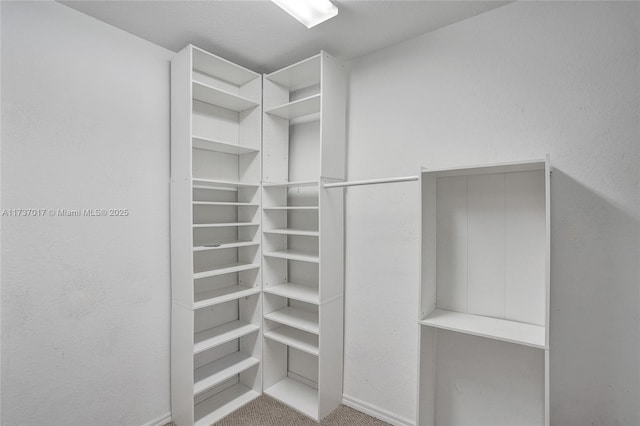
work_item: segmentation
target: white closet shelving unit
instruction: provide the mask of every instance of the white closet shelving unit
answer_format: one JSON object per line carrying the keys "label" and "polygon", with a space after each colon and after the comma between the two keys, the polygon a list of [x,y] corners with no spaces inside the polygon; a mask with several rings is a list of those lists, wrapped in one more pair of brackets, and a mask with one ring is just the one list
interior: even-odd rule
{"label": "white closet shelving unit", "polygon": [[548,156],[545,160],[432,171],[424,169],[421,174],[422,204],[422,230],[419,381],[417,418],[419,425],[549,425],[549,362],[550,166]]}
{"label": "white closet shelving unit", "polygon": [[260,395],[262,390],[261,354],[262,336],[260,201],[261,155],[261,110],[262,80],[260,75],[189,45],[174,57],[171,66],[171,247],[172,268],[171,387],[172,418],[179,426],[211,424]]}
{"label": "white closet shelving unit", "polygon": [[263,153],[263,307],[264,317],[263,384],[264,392],[315,420],[320,420],[338,406],[342,401],[343,328],[343,189],[324,190],[323,183],[345,180],[345,80],[342,66],[326,52],[264,76]]}

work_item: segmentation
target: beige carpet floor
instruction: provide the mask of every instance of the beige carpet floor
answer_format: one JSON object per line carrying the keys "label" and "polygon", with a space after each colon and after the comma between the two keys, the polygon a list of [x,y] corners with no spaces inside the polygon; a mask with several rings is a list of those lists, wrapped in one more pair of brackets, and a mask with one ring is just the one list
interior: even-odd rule
{"label": "beige carpet floor", "polygon": [[[314,421],[272,398],[263,395],[243,407],[214,425],[219,426],[335,426],[384,426],[388,424],[351,408],[341,405],[319,423]],[[174,426],[173,422],[165,426]]]}

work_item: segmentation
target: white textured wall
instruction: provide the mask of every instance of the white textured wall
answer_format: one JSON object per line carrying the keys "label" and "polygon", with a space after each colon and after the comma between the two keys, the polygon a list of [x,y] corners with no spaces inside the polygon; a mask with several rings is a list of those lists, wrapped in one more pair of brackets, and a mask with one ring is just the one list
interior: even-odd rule
{"label": "white textured wall", "polygon": [[2,208],[129,208],[130,217],[2,217],[2,425],[142,425],[169,413],[169,62],[170,52],[53,2],[2,3]]}
{"label": "white textured wall", "polygon": [[[418,174],[420,166],[439,167],[539,158],[549,152],[555,169],[552,184],[551,413],[554,426],[640,425],[640,370],[639,225],[640,113],[639,98],[640,5],[636,3],[564,2],[517,2],[353,61],[352,66],[349,115],[348,175],[350,179]],[[395,184],[347,189],[345,399],[382,411],[391,420],[413,422],[415,417],[419,220],[417,183]]]}

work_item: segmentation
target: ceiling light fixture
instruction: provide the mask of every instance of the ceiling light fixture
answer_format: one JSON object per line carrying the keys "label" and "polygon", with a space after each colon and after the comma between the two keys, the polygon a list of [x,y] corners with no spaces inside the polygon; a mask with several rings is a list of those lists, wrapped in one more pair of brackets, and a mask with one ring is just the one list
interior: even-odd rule
{"label": "ceiling light fixture", "polygon": [[337,15],[338,13],[338,8],[329,0],[271,0],[277,5],[288,13],[297,20],[303,24],[308,28],[311,28]]}

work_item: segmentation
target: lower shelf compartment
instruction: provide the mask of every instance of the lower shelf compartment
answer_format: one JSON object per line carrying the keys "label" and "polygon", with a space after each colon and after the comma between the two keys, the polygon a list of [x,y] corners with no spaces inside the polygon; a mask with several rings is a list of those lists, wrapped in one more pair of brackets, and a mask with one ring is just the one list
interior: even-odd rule
{"label": "lower shelf compartment", "polygon": [[264,391],[264,393],[278,400],[292,408],[313,419],[318,421],[318,390],[289,377],[286,377]]}
{"label": "lower shelf compartment", "polygon": [[242,337],[251,333],[258,332],[260,328],[258,325],[252,324],[240,320],[237,320],[209,329],[196,333],[194,337],[194,355],[214,347],[238,338]]}
{"label": "lower shelf compartment", "polygon": [[235,352],[196,369],[194,373],[195,382],[194,385],[194,395],[198,394],[217,385],[226,380],[246,370],[259,364],[260,360],[240,352]]}
{"label": "lower shelf compartment", "polygon": [[264,333],[264,337],[270,340],[286,345],[315,356],[319,356],[319,337],[310,333],[284,325]]}
{"label": "lower shelf compartment", "polygon": [[195,405],[195,421],[194,426],[209,426],[260,396],[260,393],[253,390],[241,384],[237,384]]}
{"label": "lower shelf compartment", "polygon": [[248,287],[237,285],[234,286],[228,287],[196,294],[196,299],[194,303],[194,309],[199,309],[234,300],[260,293],[260,287]]}
{"label": "lower shelf compartment", "polygon": [[543,349],[548,349],[545,343],[545,327],[536,325],[501,319],[439,309],[436,309],[419,323],[427,326],[449,330],[523,345]]}

